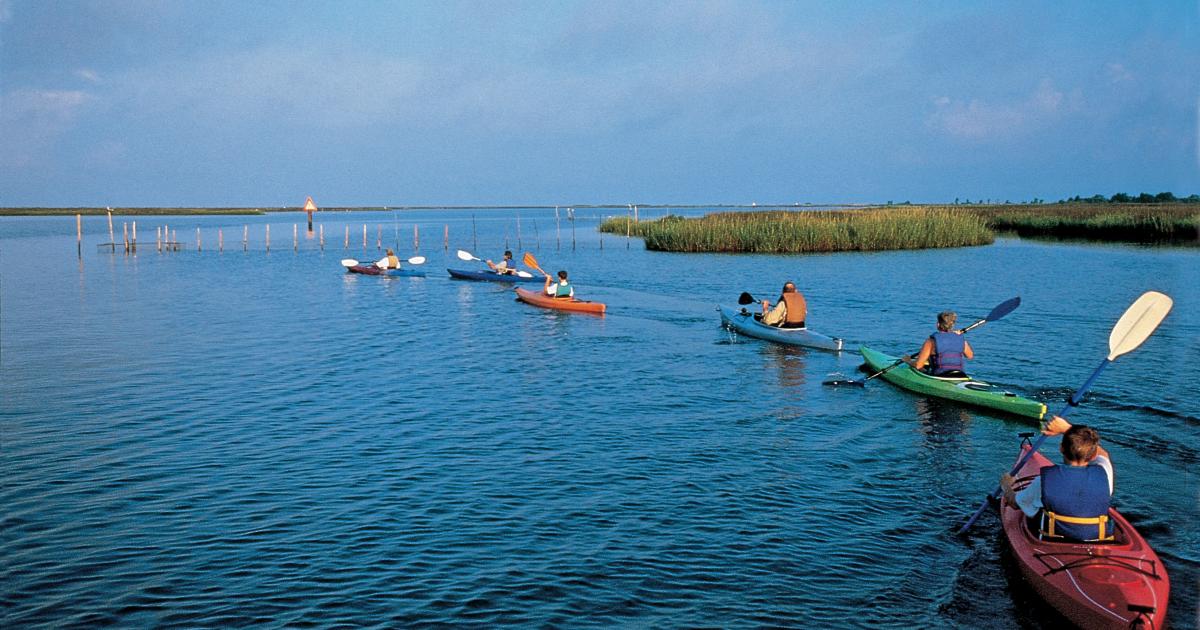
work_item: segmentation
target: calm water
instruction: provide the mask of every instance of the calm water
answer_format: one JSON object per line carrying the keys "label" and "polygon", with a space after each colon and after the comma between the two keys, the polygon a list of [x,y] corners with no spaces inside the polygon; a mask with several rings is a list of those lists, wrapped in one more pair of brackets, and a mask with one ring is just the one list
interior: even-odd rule
{"label": "calm water", "polygon": [[[821,386],[831,372],[855,375],[859,356],[782,348],[722,332],[714,306],[746,291],[772,299],[786,278],[807,294],[813,329],[895,352],[915,350],[942,308],[956,308],[968,322],[1015,294],[1024,305],[1006,318],[972,332],[975,375],[1058,406],[1104,357],[1110,326],[1141,292],[1154,288],[1174,297],[1176,309],[1143,347],[1113,364],[1072,419],[1099,426],[1117,465],[1117,505],[1155,546],[1173,577],[1170,618],[1175,628],[1196,628],[1200,585],[1200,408],[1194,396],[1200,377],[1200,251],[1002,240],[991,246],[938,251],[801,256],[663,255],[594,231],[596,211],[580,211],[574,252],[567,221],[556,250],[553,210],[521,211],[521,243],[551,271],[569,268],[580,296],[608,303],[607,317],[561,314],[522,305],[502,286],[448,280],[457,246],[498,258],[506,237],[517,251],[516,210],[475,211],[476,250],[470,212],[325,213],[326,250],[305,239],[292,250],[292,226],[304,216],[138,218],[143,249],[136,257],[96,252],[107,236],[105,218],[86,218],[82,263],[75,255],[74,218],[0,220],[0,411],[2,614],[4,627],[456,624],[564,626],[1051,627],[1056,621],[1007,575],[997,516],[989,513],[966,540],[951,533],[1015,457],[1020,420],[912,396],[877,379],[864,390]],[[419,224],[428,278],[379,278],[345,274],[339,258],[377,259],[376,234],[411,257],[413,223]],[[154,228],[168,222],[192,248],[176,254],[153,252]],[[249,253],[241,249],[242,225],[249,223]],[[196,227],[202,227],[204,251],[194,251]],[[218,226],[224,230],[225,253],[216,252]]]}

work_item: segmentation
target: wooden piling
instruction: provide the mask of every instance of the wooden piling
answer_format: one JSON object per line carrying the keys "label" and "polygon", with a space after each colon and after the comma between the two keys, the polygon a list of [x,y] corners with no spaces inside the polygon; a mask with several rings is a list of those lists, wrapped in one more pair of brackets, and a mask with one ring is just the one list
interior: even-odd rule
{"label": "wooden piling", "polygon": [[504,249],[506,250],[510,249],[509,244],[509,229],[508,225],[505,226],[504,243]]}
{"label": "wooden piling", "polygon": [[556,251],[560,251],[561,247],[560,216],[559,211],[559,206],[556,205],[555,209],[556,229]]}
{"label": "wooden piling", "polygon": [[321,251],[323,251],[325,246],[325,242],[323,224],[321,224],[319,228],[319,243]]}
{"label": "wooden piling", "polygon": [[244,252],[248,251],[248,224],[244,224],[243,239],[243,250]]}
{"label": "wooden piling", "polygon": [[347,225],[345,229],[345,234],[344,249],[348,249],[349,237],[349,226]]}
{"label": "wooden piling", "polygon": [[265,242],[266,250],[269,254],[270,248],[270,224],[268,223],[265,228]]}
{"label": "wooden piling", "polygon": [[77,222],[77,255],[81,260],[82,256],[82,235],[81,218],[81,214],[76,214]]}
{"label": "wooden piling", "polygon": [[533,226],[535,233],[535,249],[540,252],[540,236],[538,230],[536,218],[533,218]]}
{"label": "wooden piling", "polygon": [[196,227],[196,236],[197,252],[202,251],[201,231],[199,227]]}
{"label": "wooden piling", "polygon": [[128,254],[130,247],[129,249],[128,227],[127,223],[123,222],[123,241],[124,251]]}
{"label": "wooden piling", "polygon": [[413,228],[413,235],[414,247],[413,245],[414,254],[419,252],[419,230],[418,225],[414,223]]}
{"label": "wooden piling", "polygon": [[444,251],[448,251],[448,224],[444,224]]}
{"label": "wooden piling", "polygon": [[631,233],[631,223],[632,215],[631,217],[632,210],[632,206],[629,213],[627,213],[627,249],[630,249]]}
{"label": "wooden piling", "polygon": [[160,254],[162,250],[162,239],[161,237],[162,227],[157,225],[156,230],[156,249]]}
{"label": "wooden piling", "polygon": [[131,246],[132,250],[136,252],[137,244],[137,225],[136,221],[132,221],[132,233]]}
{"label": "wooden piling", "polygon": [[576,242],[575,219],[575,213],[573,208],[568,208],[568,215],[571,226],[572,244],[572,251],[576,250]]}
{"label": "wooden piling", "polygon": [[377,251],[382,249],[381,243],[382,245],[382,225],[378,223],[377,228]]}
{"label": "wooden piling", "polygon": [[218,252],[223,254],[223,232],[221,228],[218,228]]}
{"label": "wooden piling", "polygon": [[109,243],[115,245],[115,240],[113,226],[112,215],[112,211],[110,207],[107,210],[108,228],[110,239]]}
{"label": "wooden piling", "polygon": [[298,251],[298,224],[293,223],[293,247],[294,251]]}
{"label": "wooden piling", "polygon": [[516,234],[518,245],[518,250],[523,249],[522,243],[521,232],[521,225],[520,216],[521,215],[517,214],[516,221]]}
{"label": "wooden piling", "polygon": [[365,251],[367,249],[368,235],[367,226],[364,222],[363,227],[363,235],[362,246]]}
{"label": "wooden piling", "polygon": [[476,225],[475,216],[473,213],[472,218],[472,231],[473,247],[473,251],[478,251],[478,246],[476,232]]}

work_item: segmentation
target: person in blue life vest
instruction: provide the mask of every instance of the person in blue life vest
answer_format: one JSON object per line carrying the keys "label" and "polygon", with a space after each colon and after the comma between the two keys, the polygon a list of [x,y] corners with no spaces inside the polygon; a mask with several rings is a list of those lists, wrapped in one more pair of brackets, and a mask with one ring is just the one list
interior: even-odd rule
{"label": "person in blue life vest", "polygon": [[490,260],[485,261],[489,268],[498,274],[507,275],[516,274],[517,270],[515,261],[513,259],[513,255],[510,250],[506,250],[503,254],[503,259],[498,263],[494,263]]}
{"label": "person in blue life vest", "polygon": [[573,286],[568,283],[568,273],[564,270],[557,271],[558,282],[552,284],[552,277],[548,274],[545,275],[545,281],[544,288],[546,295],[558,298],[570,298],[574,296]]}
{"label": "person in blue life vest", "polygon": [[905,355],[901,358],[918,370],[926,370],[934,376],[965,376],[965,361],[974,358],[973,350],[960,331],[953,330],[958,315],[952,311],[944,311],[938,314],[937,331],[927,338],[915,360],[910,355]]}
{"label": "person in blue life vest", "polygon": [[392,249],[388,248],[386,251],[386,256],[375,263],[380,269],[401,269],[401,264],[400,259],[395,255]]}
{"label": "person in blue life vest", "polygon": [[787,281],[783,286],[780,298],[773,309],[767,299],[762,301],[762,313],[760,320],[763,324],[785,328],[805,328],[807,310],[805,298],[797,289],[793,282]]}
{"label": "person in blue life vest", "polygon": [[1092,541],[1110,539],[1114,536],[1114,527],[1107,517],[1114,484],[1113,467],[1109,453],[1099,444],[1100,439],[1096,429],[1083,425],[1072,425],[1062,418],[1055,415],[1042,432],[1049,436],[1063,434],[1060,450],[1065,463],[1041,469],[1040,475],[1022,490],[1014,491],[1014,478],[1007,473],[1002,476],[1000,482],[1006,504],[1018,506],[1028,518],[1036,518],[1042,537],[1048,539],[1064,538],[1076,541]]}

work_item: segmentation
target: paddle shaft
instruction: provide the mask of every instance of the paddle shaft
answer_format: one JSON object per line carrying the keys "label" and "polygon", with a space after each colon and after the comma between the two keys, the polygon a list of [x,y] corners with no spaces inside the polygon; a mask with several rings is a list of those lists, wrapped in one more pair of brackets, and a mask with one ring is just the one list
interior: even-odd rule
{"label": "paddle shaft", "polygon": [[[1071,397],[1066,405],[1055,415],[1065,418],[1074,407],[1078,406],[1084,396],[1090,389],[1101,373],[1113,360],[1106,357],[1086,381]],[[1032,444],[1030,449],[1022,456],[1010,471],[1009,475],[1015,475],[1038,449],[1048,436],[1042,433]],[[962,534],[968,530],[987,508],[989,501],[985,498],[983,502],[960,529],[957,533]],[[1003,489],[998,485],[988,496],[992,498],[998,497]]]}

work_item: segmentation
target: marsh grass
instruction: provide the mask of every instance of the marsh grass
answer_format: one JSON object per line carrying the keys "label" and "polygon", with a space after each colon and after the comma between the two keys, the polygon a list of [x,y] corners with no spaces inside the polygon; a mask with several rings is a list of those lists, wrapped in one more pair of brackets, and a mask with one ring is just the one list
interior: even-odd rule
{"label": "marsh grass", "polygon": [[1200,208],[1195,204],[1124,204],[1111,203],[1107,204],[1066,204],[1019,206],[994,206],[971,209],[987,220],[992,228],[999,231],[1012,231],[1021,236],[1046,236],[1062,238],[1083,238],[1096,240],[1134,242],[1178,242],[1183,243],[1200,241]]}
{"label": "marsh grass", "polygon": [[994,235],[983,218],[970,212],[920,207],[835,211],[722,212],[695,218],[669,216],[655,220],[632,223],[628,217],[609,218],[600,225],[602,231],[623,235],[627,232],[644,238],[646,249],[662,251],[707,252],[794,253],[938,248],[980,245],[993,242]]}

